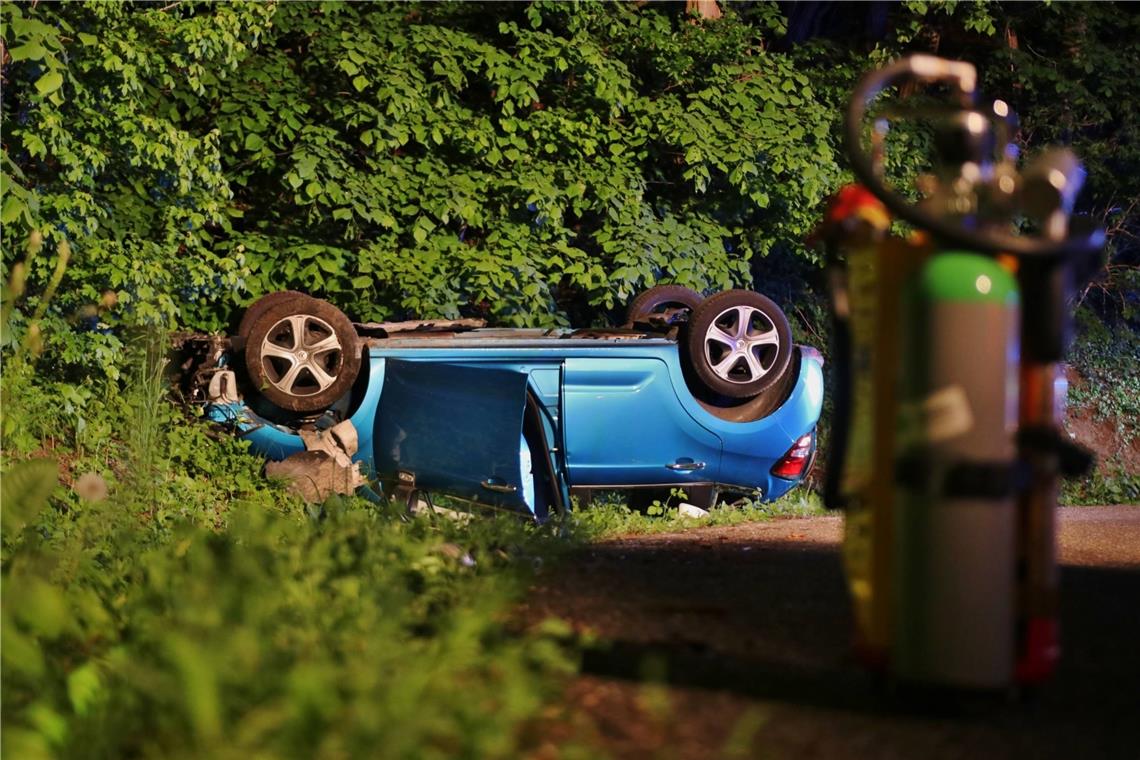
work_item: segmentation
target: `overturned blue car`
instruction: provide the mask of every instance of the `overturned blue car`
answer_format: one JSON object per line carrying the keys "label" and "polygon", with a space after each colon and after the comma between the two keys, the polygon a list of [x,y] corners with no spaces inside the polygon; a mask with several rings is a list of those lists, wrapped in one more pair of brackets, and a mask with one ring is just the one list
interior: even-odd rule
{"label": "overturned blue car", "polygon": [[245,439],[272,463],[267,471],[309,484],[310,499],[363,486],[367,494],[414,503],[425,495],[436,494],[522,512],[541,520],[571,505],[571,490],[587,496],[590,489],[636,489],[641,495],[682,487],[693,501],[709,506],[721,495],[738,493],[764,500],[776,499],[804,480],[815,458],[815,431],[823,399],[822,358],[815,349],[793,345],[787,319],[772,301],[754,292],[733,289],[704,298],[688,288],[668,284],[648,290],[631,303],[624,327],[600,329],[494,329],[472,320],[355,324],[329,303],[293,291],[270,294],[249,307],[234,337],[199,339],[188,397],[203,406],[207,417]]}

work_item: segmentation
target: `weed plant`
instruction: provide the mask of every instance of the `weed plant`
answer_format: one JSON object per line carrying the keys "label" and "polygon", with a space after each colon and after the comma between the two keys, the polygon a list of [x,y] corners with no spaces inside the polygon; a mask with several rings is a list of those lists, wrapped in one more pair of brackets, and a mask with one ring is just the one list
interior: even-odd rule
{"label": "weed plant", "polygon": [[1140,472],[1128,469],[1125,456],[1140,447],[1140,333],[1130,329],[1126,323],[1110,326],[1083,310],[1077,313],[1081,335],[1072,348],[1070,362],[1080,373],[1082,381],[1070,389],[1068,401],[1071,413],[1087,415],[1098,421],[1111,423],[1117,449],[1101,453],[1104,459],[1093,473],[1083,478],[1065,482],[1062,494],[1063,504],[1140,504]]}
{"label": "weed plant", "polygon": [[208,442],[219,453],[208,468],[182,476],[176,452],[193,433],[181,423],[161,430],[162,445],[152,459],[154,485],[141,497],[133,475],[111,483],[109,498],[94,502],[55,487],[59,465],[45,458],[16,463],[4,476],[3,641],[3,754],[7,757],[375,757],[515,757],[521,750],[522,730],[557,692],[558,676],[574,667],[569,651],[544,632],[510,635],[504,625],[505,611],[522,592],[539,558],[553,550],[550,533],[509,519],[477,520],[465,526],[422,519],[406,521],[357,499],[336,499],[319,508],[305,508],[270,486],[215,496],[233,476],[230,466],[238,463],[253,482],[257,466],[243,452]]}
{"label": "weed plant", "polygon": [[688,517],[681,514],[678,508],[684,497],[683,492],[673,494],[665,501],[656,501],[644,512],[629,508],[627,495],[621,491],[603,492],[595,497],[589,507],[576,509],[572,514],[573,535],[582,540],[597,540],[619,535],[679,532],[700,527],[733,525],[782,517],[816,516],[824,513],[821,499],[816,493],[804,488],[798,488],[779,500],[767,503],[744,499],[717,505],[703,517]]}

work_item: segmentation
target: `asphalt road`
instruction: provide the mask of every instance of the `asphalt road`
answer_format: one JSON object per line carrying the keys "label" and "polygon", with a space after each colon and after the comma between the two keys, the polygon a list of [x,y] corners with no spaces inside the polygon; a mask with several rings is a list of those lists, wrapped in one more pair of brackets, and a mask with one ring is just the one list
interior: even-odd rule
{"label": "asphalt road", "polygon": [[544,756],[571,739],[593,745],[615,757],[715,758],[725,756],[791,758],[1140,758],[1140,506],[1070,508],[1060,511],[1062,661],[1055,677],[1044,689],[1012,699],[992,698],[930,703],[893,693],[859,667],[850,656],[851,617],[837,550],[843,525],[838,517],[783,520],[644,537],[621,538],[588,547],[546,575],[521,613],[526,621],[558,616],[595,638],[556,715]]}

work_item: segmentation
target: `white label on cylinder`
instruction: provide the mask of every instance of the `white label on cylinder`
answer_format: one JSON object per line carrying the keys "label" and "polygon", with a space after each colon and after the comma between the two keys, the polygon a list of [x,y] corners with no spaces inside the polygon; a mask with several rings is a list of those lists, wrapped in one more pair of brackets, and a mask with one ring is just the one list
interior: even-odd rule
{"label": "white label on cylinder", "polygon": [[974,425],[970,402],[962,386],[955,385],[943,388],[928,395],[922,404],[925,438],[930,442],[935,443],[948,440],[970,431]]}

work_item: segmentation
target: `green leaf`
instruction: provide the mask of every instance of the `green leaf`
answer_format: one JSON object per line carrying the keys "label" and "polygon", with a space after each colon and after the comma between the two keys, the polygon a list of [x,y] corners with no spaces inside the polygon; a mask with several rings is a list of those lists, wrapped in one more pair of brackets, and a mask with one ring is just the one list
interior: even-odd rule
{"label": "green leaf", "polygon": [[42,676],[45,669],[44,652],[34,637],[23,633],[5,618],[3,626],[3,646],[0,650],[0,658],[5,666],[5,670],[34,678],[38,678]]}
{"label": "green leaf", "polygon": [[5,199],[2,210],[0,213],[0,221],[4,224],[9,224],[15,221],[25,209],[25,203],[13,194],[9,194],[9,197]]}
{"label": "green leaf", "polygon": [[58,483],[58,465],[55,459],[33,459],[14,465],[0,477],[0,501],[4,505],[0,511],[0,519],[5,535],[20,529],[27,523],[32,521],[48,505],[48,500]]}
{"label": "green leaf", "polygon": [[39,135],[29,132],[25,132],[22,136],[25,147],[33,157],[46,157],[47,149],[46,145]]}
{"label": "green leaf", "polygon": [[36,81],[35,86],[40,95],[46,96],[60,88],[64,82],[63,75],[58,71],[53,70],[43,75]]}
{"label": "green leaf", "polygon": [[62,746],[67,740],[69,726],[65,718],[42,701],[33,704],[27,711],[28,720],[36,728],[37,732],[51,744],[57,747]]}
{"label": "green leaf", "polygon": [[212,739],[220,734],[222,725],[221,706],[218,684],[218,672],[208,650],[184,636],[172,633],[166,641],[170,659],[181,677],[184,708],[197,737],[206,740]]}
{"label": "green leaf", "polygon": [[42,46],[37,42],[30,42],[10,50],[9,53],[13,61],[32,60],[38,60],[42,59],[46,52]]}
{"label": "green leaf", "polygon": [[309,155],[301,157],[297,163],[296,168],[297,175],[303,179],[308,179],[312,177],[315,171],[318,161],[316,157]]}
{"label": "green leaf", "polygon": [[40,578],[34,577],[22,580],[18,595],[20,603],[17,612],[18,617],[33,632],[48,639],[54,639],[73,627],[74,622],[62,589]]}
{"label": "green leaf", "polygon": [[88,662],[70,673],[67,680],[67,688],[68,696],[73,708],[78,715],[86,715],[90,710],[100,699],[102,695],[103,684],[98,668],[93,662]]}

